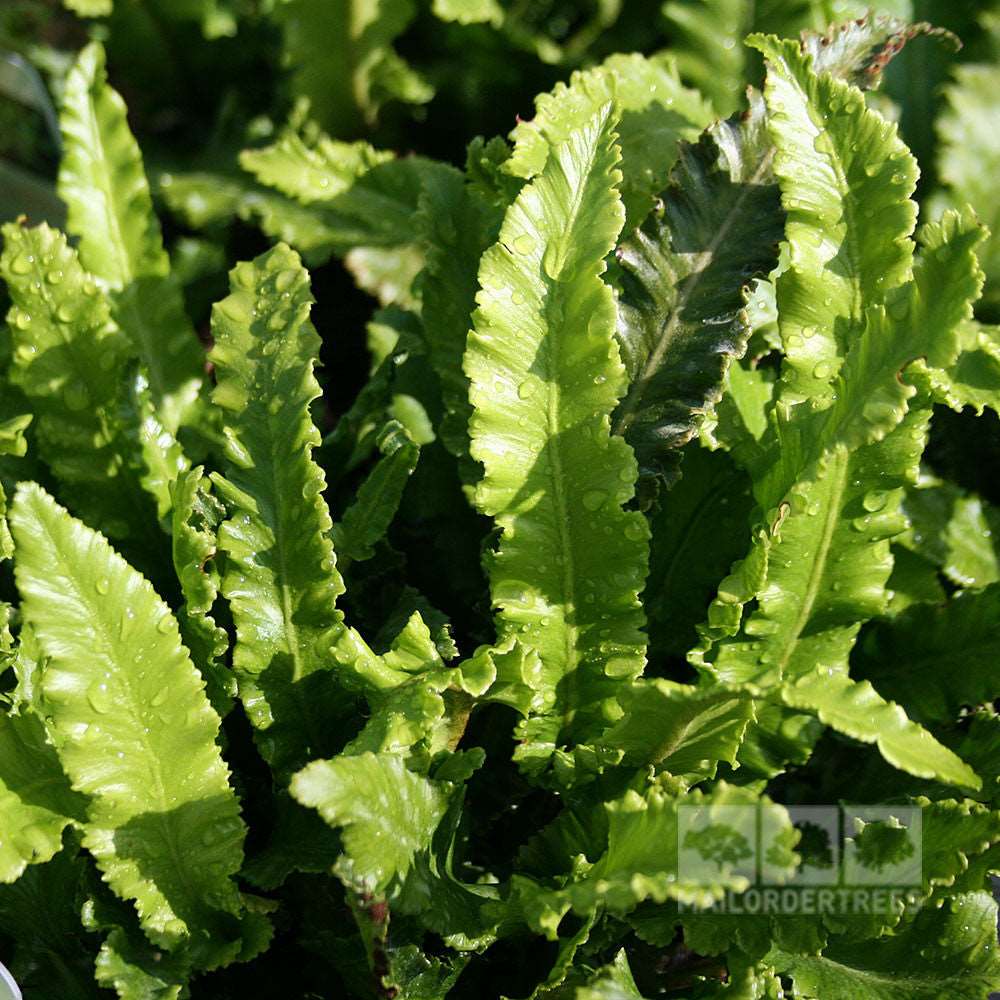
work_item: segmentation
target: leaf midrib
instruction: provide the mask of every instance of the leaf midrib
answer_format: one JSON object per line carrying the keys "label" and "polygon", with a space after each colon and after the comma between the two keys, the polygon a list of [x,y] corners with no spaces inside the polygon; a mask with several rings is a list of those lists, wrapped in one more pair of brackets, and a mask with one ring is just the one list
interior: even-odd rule
{"label": "leaf midrib", "polygon": [[832,467],[833,475],[832,486],[828,493],[828,502],[823,513],[822,531],[813,561],[813,569],[797,615],[790,631],[786,633],[782,651],[775,664],[779,676],[783,677],[804,629],[810,618],[825,577],[827,564],[840,513],[840,503],[847,484],[847,478],[851,454],[843,448],[831,452],[828,469]]}
{"label": "leaf midrib", "polygon": [[[561,407],[561,338],[564,332],[563,323],[553,332],[548,323],[547,310],[543,310],[548,335],[543,342],[547,348],[545,353],[547,394],[546,419],[550,457],[549,469],[552,488],[555,521],[562,555],[564,615],[563,620],[564,677],[566,692],[562,716],[562,731],[567,732],[575,716],[579,686],[577,682],[579,629],[575,623],[577,612],[575,562],[570,528],[571,518],[564,485],[563,463],[559,445],[562,425],[559,419]],[[569,235],[574,231],[600,148],[596,141],[585,166],[579,172],[584,182],[573,187],[560,159],[555,159],[572,195],[563,229],[562,244],[569,245]],[[569,288],[561,279],[566,263],[564,257],[558,276],[546,282],[548,289],[557,293]],[[566,618],[566,610],[574,617],[572,625]],[[546,251],[551,245],[552,233],[546,242]],[[558,316],[565,317],[565,309],[559,309]],[[590,276],[590,271],[583,271],[583,277]],[[600,278],[594,275],[594,280],[600,282]]]}

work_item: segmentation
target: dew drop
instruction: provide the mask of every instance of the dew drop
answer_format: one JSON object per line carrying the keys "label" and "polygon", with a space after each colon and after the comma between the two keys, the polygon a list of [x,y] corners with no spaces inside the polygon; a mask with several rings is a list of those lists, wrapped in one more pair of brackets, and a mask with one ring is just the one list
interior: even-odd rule
{"label": "dew drop", "polygon": [[537,390],[537,384],[535,380],[529,378],[524,380],[518,385],[517,392],[518,397],[523,400],[527,400],[533,396]]}
{"label": "dew drop", "polygon": [[19,254],[14,260],[11,265],[11,270],[18,275],[26,275],[31,269],[34,259],[31,255],[23,254]]}
{"label": "dew drop", "polygon": [[864,495],[862,502],[864,509],[873,513],[883,510],[887,504],[888,496],[887,492],[883,490],[871,490]]}
{"label": "dew drop", "polygon": [[102,576],[95,584],[95,589],[98,594],[103,596],[109,594],[110,584],[108,579]]}
{"label": "dew drop", "polygon": [[894,421],[895,411],[891,403],[874,400],[864,405],[862,413],[865,420],[875,424]]}
{"label": "dew drop", "polygon": [[46,280],[53,285],[58,285],[63,281],[64,275],[62,270],[57,268],[46,273]]}
{"label": "dew drop", "polygon": [[164,614],[157,624],[157,631],[161,634],[167,635],[171,632],[172,625],[170,617],[168,614]]}
{"label": "dew drop", "polygon": [[836,369],[835,363],[829,360],[820,361],[813,369],[813,376],[817,379],[823,380],[827,379],[833,374]]}
{"label": "dew drop", "polygon": [[607,493],[603,490],[592,490],[585,493],[583,497],[583,506],[589,511],[594,512],[600,509],[604,504],[607,498]]}
{"label": "dew drop", "polygon": [[94,711],[100,714],[106,714],[110,712],[112,707],[112,703],[111,696],[106,683],[103,681],[99,681],[90,685],[86,692],[87,700]]}
{"label": "dew drop", "polygon": [[533,251],[536,245],[535,240],[532,236],[526,233],[521,233],[513,240],[513,249],[518,253],[527,255]]}
{"label": "dew drop", "polygon": [[525,300],[523,293],[516,289],[511,296],[511,300],[514,305],[519,306],[524,304]]}
{"label": "dew drop", "polygon": [[18,329],[23,330],[27,329],[31,322],[31,318],[30,314],[20,309],[14,316],[14,324]]}
{"label": "dew drop", "polygon": [[155,694],[151,701],[152,707],[160,707],[168,700],[169,694],[169,690],[167,687],[163,687]]}

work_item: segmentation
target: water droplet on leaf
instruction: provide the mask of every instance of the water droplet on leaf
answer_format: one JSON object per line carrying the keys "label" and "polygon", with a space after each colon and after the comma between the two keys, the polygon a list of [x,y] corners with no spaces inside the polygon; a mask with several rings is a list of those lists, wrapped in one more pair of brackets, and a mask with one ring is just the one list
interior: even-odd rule
{"label": "water droplet on leaf", "polygon": [[518,253],[527,255],[533,251],[536,245],[535,238],[525,232],[517,236],[513,242],[513,249]]}

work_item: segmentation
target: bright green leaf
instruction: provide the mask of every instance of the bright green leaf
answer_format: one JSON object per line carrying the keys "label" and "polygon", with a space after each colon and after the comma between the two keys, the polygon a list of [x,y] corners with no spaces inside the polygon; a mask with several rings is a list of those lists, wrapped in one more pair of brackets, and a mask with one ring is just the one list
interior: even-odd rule
{"label": "bright green leaf", "polygon": [[524,188],[505,216],[498,243],[485,252],[480,269],[481,292],[464,365],[472,384],[471,453],[486,469],[475,495],[478,508],[495,519],[502,532],[499,548],[489,563],[500,640],[514,633],[541,657],[546,685],[557,697],[548,719],[532,732],[540,742],[559,743],[593,731],[617,685],[641,672],[644,659],[641,609],[637,598],[646,570],[646,525],[641,515],[621,509],[634,493],[635,460],[624,440],[610,435],[609,416],[623,388],[624,373],[613,338],[614,304],[609,287],[599,278],[624,216],[616,190],[618,156],[610,105],[551,150],[540,177]]}
{"label": "bright green leaf", "polygon": [[60,761],[76,790],[90,796],[84,844],[94,856],[107,882],[122,898],[134,900],[144,928],[152,940],[169,949],[187,947],[200,965],[210,967],[231,961],[239,951],[239,894],[231,878],[240,868],[245,830],[226,766],[215,742],[220,722],[205,696],[204,685],[181,642],[174,617],[148,584],[100,536],[67,514],[38,485],[21,486],[12,508],[11,522],[16,544],[16,579],[23,598],[22,610],[47,658],[42,678],[43,696]]}

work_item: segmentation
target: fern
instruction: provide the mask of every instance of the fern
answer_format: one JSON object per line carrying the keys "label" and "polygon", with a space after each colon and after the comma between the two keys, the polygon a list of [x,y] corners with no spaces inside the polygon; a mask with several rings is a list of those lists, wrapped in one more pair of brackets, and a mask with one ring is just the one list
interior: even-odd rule
{"label": "fern", "polygon": [[224,964],[238,956],[240,900],[232,875],[240,868],[244,827],[227,769],[214,742],[219,723],[204,694],[204,686],[180,641],[175,619],[146,582],[119,557],[101,537],[68,515],[39,486],[23,486],[10,514],[18,556],[18,583],[25,597],[24,614],[48,659],[41,678],[42,694],[59,760],[75,790],[89,796],[83,839],[115,893],[133,901],[147,934],[164,949],[188,949],[192,960],[204,968]]}
{"label": "fern", "polygon": [[113,292],[114,317],[132,342],[148,373],[152,397],[167,429],[175,433],[197,394],[201,376],[201,351],[184,312],[180,289],[169,280],[169,264],[143,169],[141,155],[126,121],[124,102],[107,82],[104,50],[95,42],[82,51],[67,77],[61,119],[65,154],[60,164],[59,193],[68,206],[67,228],[80,238],[81,263]]}
{"label": "fern", "polygon": [[309,453],[320,442],[307,408],[319,391],[313,375],[318,338],[307,318],[311,302],[307,276],[293,251],[279,246],[250,264],[240,265],[231,275],[231,294],[212,311],[215,346],[211,355],[218,381],[213,400],[224,412],[223,427],[227,442],[227,474],[213,480],[231,514],[219,528],[219,547],[228,556],[222,590],[230,604],[237,631],[234,665],[241,697],[252,722],[262,733],[262,750],[279,773],[288,772],[314,755],[329,739],[323,719],[336,714],[340,687],[321,642],[340,626],[342,616],[334,607],[343,585],[327,535],[332,526],[322,495],[324,477]]}
{"label": "fern", "polygon": [[[483,255],[478,308],[464,367],[472,383],[471,453],[486,469],[475,498],[480,509],[494,517],[503,532],[499,549],[491,561],[491,582],[500,638],[515,634],[540,654],[551,707],[531,730],[531,740],[556,745],[592,731],[619,680],[639,675],[643,667],[642,614],[636,597],[645,573],[647,529],[640,515],[621,510],[633,491],[636,464],[622,441],[611,437],[608,417],[621,391],[624,374],[612,335],[613,299],[599,276],[622,222],[614,169],[618,159],[610,107],[605,106],[588,123],[553,145],[539,178],[523,190],[505,216],[498,242]],[[601,566],[616,566],[614,578],[606,582]]]}
{"label": "fern", "polygon": [[[644,996],[983,1000],[1000,986],[991,880],[1000,869],[999,532],[993,425],[1000,410],[1000,358],[988,236],[963,198],[983,201],[991,137],[981,135],[994,18],[947,11],[968,36],[967,55],[929,47],[892,71],[889,96],[871,93],[903,45],[943,30],[829,3],[443,0],[191,0],[137,4],[66,0],[95,40],[62,59],[74,15],[50,9],[43,43],[0,14],[0,35],[47,68],[61,114],[25,60],[0,60],[0,88],[28,110],[1,109],[16,183],[0,192],[6,320],[0,350],[0,657],[0,956],[27,996],[58,1000],[320,995],[435,1000],[506,995],[546,1000]],[[62,141],[57,182],[18,180],[49,154]],[[943,185],[917,156],[936,123]],[[936,122],[928,88],[953,73]],[[856,20],[814,32],[847,8]],[[154,195],[176,216],[161,229]]]}

